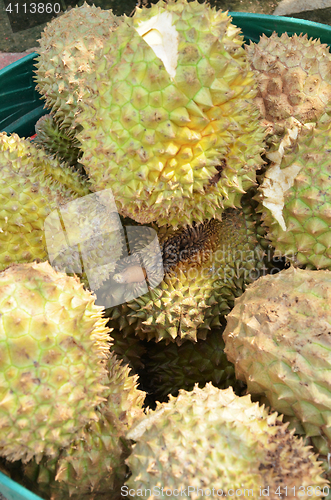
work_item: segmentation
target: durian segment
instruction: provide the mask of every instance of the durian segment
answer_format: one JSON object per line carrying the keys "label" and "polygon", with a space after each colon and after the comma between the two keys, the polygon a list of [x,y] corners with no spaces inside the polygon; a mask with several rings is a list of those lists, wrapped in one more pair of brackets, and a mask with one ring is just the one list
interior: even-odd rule
{"label": "durian segment", "polygon": [[[273,152],[270,157],[272,162],[259,189],[260,193],[258,198],[261,204],[259,209],[262,213],[263,224],[268,230],[267,236],[275,250],[275,254],[285,257],[296,266],[306,266],[313,269],[331,269],[331,211],[331,189],[329,179],[331,172],[331,165],[329,151],[331,136],[331,120],[324,120],[314,127],[302,127],[298,135],[288,142],[288,147],[280,154],[281,144],[278,152]],[[285,186],[282,179],[287,177],[290,172],[290,181]],[[281,186],[283,184],[283,191],[280,197]]]}
{"label": "durian segment", "polygon": [[260,490],[269,487],[269,498],[277,500],[277,487],[288,487],[288,498],[295,499],[294,488],[302,487],[303,498],[319,498],[318,493],[307,491],[308,486],[322,487],[328,483],[321,478],[322,468],[309,447],[305,447],[302,441],[292,434],[282,422],[282,417],[274,413],[269,415],[264,408],[252,403],[249,395],[242,397],[236,396],[231,388],[220,390],[208,383],[204,389],[194,388],[191,393],[181,390],[177,398],[171,397],[169,403],[159,404],[156,411],[150,412],[135,426],[129,432],[127,436],[135,441],[132,453],[127,461],[132,474],[126,483],[126,490],[133,489],[137,496],[140,489],[145,499],[152,500],[156,489],[164,488],[164,495],[171,499],[177,498],[176,493],[182,491],[183,498],[203,499],[211,489],[219,490],[231,497],[231,489],[245,489],[247,495],[255,499],[262,498]]}
{"label": "durian segment", "polygon": [[1,455],[11,460],[29,461],[33,456],[38,463],[44,453],[52,457],[57,455],[59,447],[69,446],[76,432],[78,438],[85,425],[99,419],[94,408],[105,400],[107,377],[106,361],[109,350],[110,331],[105,325],[107,320],[103,316],[103,309],[95,305],[95,297],[83,288],[79,280],[57,272],[46,263],[14,264],[0,273],[0,394],[0,443]]}
{"label": "durian segment", "polygon": [[[165,2],[161,1],[149,8],[137,9],[132,19],[127,18],[109,37],[98,56],[94,72],[87,76],[90,95],[81,103],[82,111],[76,119],[82,130],[78,136],[84,152],[82,162],[96,191],[107,187],[112,189],[121,214],[144,224],[155,221],[160,226],[170,224],[175,227],[219,216],[225,207],[239,206],[241,195],[255,183],[256,171],[262,164],[261,154],[265,132],[259,121],[259,114],[252,100],[256,92],[256,83],[242,47],[243,39],[238,28],[233,26],[228,15],[204,4],[182,0]],[[157,24],[164,14],[179,38],[176,68],[170,72],[152,48],[138,32],[145,23]]]}
{"label": "durian segment", "polygon": [[44,231],[44,222],[48,215],[60,206],[90,193],[88,182],[76,172],[69,167],[55,159],[49,159],[43,151],[37,149],[28,140],[22,139],[16,134],[8,135],[4,133],[0,133],[0,230],[0,271],[14,262],[30,262],[36,259],[46,260],[48,256]]}
{"label": "durian segment", "polygon": [[133,291],[140,290],[142,293],[135,293],[136,298],[114,308],[107,313],[114,322],[110,325],[124,333],[133,331],[142,339],[181,343],[185,340],[196,342],[197,338],[205,339],[211,327],[219,325],[219,316],[227,315],[234,303],[235,297],[242,294],[247,284],[268,272],[264,234],[259,219],[246,199],[241,210],[229,209],[224,213],[222,221],[213,219],[204,223],[185,227],[175,231],[171,228],[164,227],[159,230],[158,235],[161,245],[165,275],[161,283],[150,287],[148,293],[141,291],[145,281],[131,284]]}
{"label": "durian segment", "polygon": [[256,73],[259,91],[255,101],[258,106],[271,134],[283,135],[289,124],[287,119],[294,118],[302,124],[310,122],[318,122],[322,114],[331,112],[331,57],[328,46],[316,39],[308,38],[307,34],[288,36],[287,32],[279,36],[275,32],[269,37],[263,34],[257,44],[252,42],[245,46],[246,52],[252,68]]}
{"label": "durian segment", "polygon": [[55,157],[71,166],[77,166],[77,163],[81,154],[79,143],[75,136],[74,130],[67,127],[61,128],[52,115],[48,114],[41,117],[37,122],[35,126],[35,130],[37,135],[33,140],[33,144],[44,149],[49,156]]}
{"label": "durian segment", "polygon": [[330,311],[331,289],[331,272],[324,270],[316,271],[297,269],[292,267],[275,275],[264,276],[248,287],[243,295],[237,300],[234,308],[227,317],[227,326],[223,336],[226,346],[225,351],[230,361],[235,364],[237,378],[247,383],[247,389],[250,394],[263,396],[271,407],[289,417],[296,427],[295,419],[299,422],[299,432],[301,427],[323,454],[327,454],[331,441],[331,385],[329,376],[331,364],[330,350],[331,346],[330,333],[331,316]]}
{"label": "durian segment", "polygon": [[144,357],[146,371],[141,373],[144,389],[155,394],[158,401],[165,401],[169,394],[177,396],[180,388],[190,392],[196,383],[202,388],[209,382],[220,389],[224,389],[230,386],[235,390],[237,394],[243,393],[245,385],[241,382],[236,380],[233,364],[228,361],[224,350],[224,342],[222,338],[224,327],[213,327],[205,340],[199,340],[195,343],[185,341],[179,347],[175,342],[167,345],[164,340],[158,343],[150,342],[147,347],[147,353]]}
{"label": "durian segment", "polygon": [[50,109],[59,123],[64,127],[74,127],[73,123],[75,115],[79,110],[79,103],[84,98],[86,77],[92,70],[97,51],[102,47],[110,32],[118,26],[120,19],[109,10],[104,10],[94,6],[89,6],[86,2],[80,7],[74,8],[48,23],[41,35],[39,42],[36,75],[37,89],[46,101],[45,106]]}
{"label": "durian segment", "polygon": [[120,489],[127,474],[127,468],[124,462],[131,450],[131,442],[125,438],[127,432],[139,417],[143,416],[142,406],[144,401],[145,393],[137,389],[137,376],[130,375],[130,369],[112,354],[108,360],[109,379],[106,383],[107,389],[105,393],[106,401],[95,409],[99,420],[86,426],[83,436],[79,438],[73,436],[73,440],[69,447],[59,451],[58,456],[54,459],[45,458],[38,465],[34,460],[25,465],[24,470],[26,476],[30,479],[33,489],[39,494],[46,495],[49,500],[59,500],[87,498],[92,499],[102,494],[108,494],[108,498],[120,498]]}

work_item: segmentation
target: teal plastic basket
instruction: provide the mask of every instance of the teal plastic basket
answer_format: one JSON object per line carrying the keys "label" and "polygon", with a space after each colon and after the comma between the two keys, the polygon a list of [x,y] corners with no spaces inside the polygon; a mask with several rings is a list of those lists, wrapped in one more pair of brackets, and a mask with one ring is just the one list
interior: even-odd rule
{"label": "teal plastic basket", "polygon": [[[0,130],[9,133],[15,132],[22,137],[32,136],[35,132],[34,126],[37,120],[43,115],[49,113],[44,108],[40,94],[36,91],[33,78],[36,53],[33,53],[0,70]],[[280,35],[286,32],[290,35],[297,34],[306,34],[310,37],[320,39],[321,42],[331,46],[331,26],[295,18],[237,12],[229,12],[233,19],[233,23],[241,28],[246,41],[258,42],[262,34],[269,36],[274,32]],[[6,476],[0,472],[0,492],[9,500],[44,500],[39,497]]]}

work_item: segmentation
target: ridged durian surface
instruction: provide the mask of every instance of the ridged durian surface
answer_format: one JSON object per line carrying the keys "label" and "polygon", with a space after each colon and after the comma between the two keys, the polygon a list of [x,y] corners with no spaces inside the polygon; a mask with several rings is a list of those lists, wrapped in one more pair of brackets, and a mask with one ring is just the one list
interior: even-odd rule
{"label": "ridged durian surface", "polygon": [[270,406],[277,411],[299,422],[299,431],[303,428],[306,434],[325,455],[329,452],[331,441],[331,389],[330,376],[331,358],[330,354],[331,340],[330,328],[331,272],[324,270],[317,271],[296,269],[292,267],[275,275],[264,276],[248,287],[243,295],[236,300],[235,307],[227,317],[227,326],[223,336],[226,346],[225,351],[229,359],[235,366],[237,378],[247,383],[247,389],[250,394],[263,396]]}
{"label": "ridged durian surface", "polygon": [[[293,487],[304,487],[303,498],[318,498],[318,494],[307,492],[307,487],[312,485],[323,487],[327,482],[320,477],[322,469],[309,447],[287,430],[287,426],[276,413],[269,415],[265,409],[251,402],[250,396],[239,397],[234,394],[232,388],[220,390],[207,383],[204,389],[194,388],[192,392],[186,392],[181,390],[177,398],[170,397],[170,401],[159,406],[154,412],[150,412],[128,433],[128,437],[135,441],[132,454],[127,461],[132,474],[126,484],[128,490],[142,491],[143,498],[150,500],[156,497],[154,488],[164,487],[164,495],[171,499],[177,498],[176,494],[179,490],[185,499],[194,498],[198,500],[205,498],[205,490],[220,489],[231,497],[231,488],[238,489],[243,488],[252,490],[249,496],[255,500],[261,498],[259,487],[263,488],[269,487],[269,498],[277,500],[277,487],[288,487],[288,497],[293,499],[298,498],[293,493]],[[188,494],[189,485],[192,489]]]}
{"label": "ridged durian surface", "polygon": [[[230,23],[230,18],[226,13],[203,4],[182,0],[165,2],[161,1],[149,8],[136,9],[134,17],[125,19],[109,38],[98,55],[93,74],[87,76],[90,93],[82,103],[82,111],[76,120],[83,129],[78,136],[84,152],[82,162],[91,179],[94,190],[112,189],[121,214],[144,224],[155,221],[159,226],[170,224],[175,227],[202,221],[221,214],[225,207],[239,206],[241,196],[255,181],[256,171],[262,164],[261,153],[263,149],[264,130],[259,121],[259,114],[252,101],[256,93],[256,83],[245,54],[240,30]],[[172,65],[170,69],[154,50],[143,27],[151,23],[153,27],[145,30],[155,33]],[[154,19],[160,19],[154,27]]]}
{"label": "ridged durian surface", "polygon": [[145,394],[137,388],[137,376],[130,376],[130,369],[112,354],[107,361],[108,379],[105,384],[107,388],[104,395],[107,400],[97,407],[96,412],[99,420],[86,426],[82,437],[78,438],[73,437],[72,443],[67,447],[60,450],[56,458],[50,460],[46,455],[38,465],[34,460],[25,465],[24,470],[26,477],[30,480],[34,490],[39,494],[46,495],[49,500],[61,500],[98,499],[103,494],[115,499],[120,498],[120,488],[124,481],[127,474],[127,468],[124,462],[131,450],[131,442],[125,438],[127,432],[139,417],[143,416],[142,406]]}
{"label": "ridged durian surface", "polygon": [[29,461],[34,455],[38,461],[44,453],[54,457],[60,447],[69,445],[75,433],[81,432],[86,424],[98,420],[95,407],[103,401],[107,390],[107,375],[106,364],[110,329],[105,326],[107,320],[103,316],[103,309],[95,305],[95,297],[76,279],[55,271],[49,264],[49,263],[14,264],[0,273],[0,389],[0,441],[1,455],[11,460]]}

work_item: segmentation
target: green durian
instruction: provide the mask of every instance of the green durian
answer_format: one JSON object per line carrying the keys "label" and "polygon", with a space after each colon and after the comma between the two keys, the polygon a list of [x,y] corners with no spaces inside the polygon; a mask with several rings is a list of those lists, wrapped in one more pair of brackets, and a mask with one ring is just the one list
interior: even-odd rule
{"label": "green durian", "polygon": [[[318,492],[328,483],[320,477],[323,470],[310,448],[290,432],[277,413],[270,414],[256,403],[252,403],[249,395],[242,397],[236,396],[231,388],[220,390],[207,383],[206,388],[200,389],[196,386],[191,393],[181,390],[177,398],[171,397],[168,403],[159,404],[156,410],[149,413],[128,432],[127,436],[135,441],[132,453],[127,461],[132,474],[121,492],[132,498],[138,496],[150,500],[156,497],[156,491],[171,499],[177,498],[179,491],[182,498],[199,500],[212,495],[212,487],[221,496],[232,496],[232,489],[240,495],[247,496],[256,499],[263,498],[261,491],[269,487],[269,498],[276,500],[282,488],[287,487],[287,498],[296,499],[294,492],[301,488],[302,498],[319,498]],[[315,490],[307,492],[307,487],[313,485]]]}
{"label": "green durian", "polygon": [[107,389],[104,394],[106,400],[95,409],[99,420],[87,425],[83,435],[78,437],[72,436],[72,443],[67,447],[59,450],[57,457],[52,459],[44,457],[38,465],[34,460],[25,465],[24,469],[25,475],[30,480],[32,488],[36,493],[44,495],[50,500],[82,499],[91,500],[107,494],[109,498],[120,498],[120,488],[123,484],[128,472],[125,462],[131,451],[131,442],[125,438],[127,432],[139,417],[143,416],[142,406],[145,394],[137,388],[137,376],[131,376],[129,368],[120,361],[115,355],[111,354],[107,362],[109,375],[106,383]]}
{"label": "green durian", "polygon": [[49,159],[45,153],[39,150],[27,140],[19,138],[17,134],[6,135],[3,131],[0,135],[0,230],[0,271],[14,262],[30,262],[36,259],[44,260],[48,258],[47,244],[45,239],[44,224],[46,218],[60,207],[82,196],[90,194],[88,182],[76,172],[69,167],[55,159]]}
{"label": "green durian", "polygon": [[60,128],[59,124],[57,123],[52,115],[48,114],[43,116],[36,122],[35,129],[37,135],[33,140],[33,144],[44,149],[49,156],[55,157],[71,166],[76,166],[79,160],[81,154],[80,145],[73,130],[67,127]]}
{"label": "green durian", "polygon": [[[184,227],[176,231],[172,229],[161,228],[158,233],[163,260],[164,278],[160,283],[150,287],[149,293],[143,292],[142,285],[146,286],[145,281],[123,284],[123,298],[126,291],[133,289],[136,297],[109,311],[110,318],[116,320],[120,319],[118,329],[130,331],[134,328],[137,335],[143,339],[159,341],[163,339],[168,343],[175,341],[179,344],[188,339],[195,342],[198,338],[205,339],[210,329],[219,324],[219,316],[227,314],[233,305],[235,297],[242,294],[246,285],[264,273],[269,272],[266,262],[266,252],[262,229],[259,224],[259,219],[251,205],[245,202],[241,210],[229,209],[224,213],[222,221],[213,219],[202,224]],[[127,273],[133,268],[133,261],[126,268],[124,258],[115,271],[114,279],[124,281]]]}
{"label": "green durian", "polygon": [[170,225],[177,227],[219,216],[225,208],[239,206],[242,194],[255,183],[256,171],[263,163],[261,157],[265,132],[259,121],[259,114],[253,102],[257,87],[243,48],[243,38],[226,13],[195,1],[177,0],[161,1],[149,8],[137,8],[133,18],[123,18],[121,25],[110,34],[99,53],[92,72],[85,76],[90,92],[81,103],[82,110],[75,121],[83,128],[78,136],[83,148],[82,163],[91,180],[93,190],[112,189],[120,214],[143,224],[155,221],[159,226]]}
{"label": "green durian", "polygon": [[157,343],[150,341],[146,347],[146,353],[143,358],[145,365],[145,370],[140,373],[144,389],[156,395],[158,401],[165,401],[169,394],[177,396],[180,389],[191,391],[196,383],[201,388],[209,382],[221,389],[232,386],[237,393],[243,393],[245,385],[236,380],[233,364],[228,361],[224,350],[224,343],[222,336],[224,328],[213,327],[205,340],[199,340],[195,343],[186,340],[179,347],[176,343],[166,344],[164,340]]}
{"label": "green durian", "polygon": [[331,269],[331,189],[330,185],[331,167],[329,151],[331,139],[331,120],[324,120],[316,126],[306,126],[294,128],[287,133],[277,149],[267,154],[272,163],[265,174],[262,184],[259,189],[260,210],[262,214],[263,224],[268,230],[267,236],[275,250],[275,255],[283,256],[296,266],[303,266],[314,269]]}
{"label": "green durian", "polygon": [[112,329],[112,344],[109,349],[116,354],[119,359],[123,360],[124,363],[128,364],[134,373],[136,373],[145,367],[143,360],[143,357],[146,351],[146,348],[141,340],[135,335],[135,331],[126,334],[118,329],[109,326],[115,323],[112,321],[110,321],[106,324]]}
{"label": "green durian", "polygon": [[90,6],[86,2],[80,7],[73,8],[49,22],[42,33],[39,41],[36,76],[37,89],[45,100],[45,107],[51,110],[52,114],[62,127],[75,129],[74,134],[77,130],[73,122],[77,112],[79,112],[79,103],[83,98],[86,91],[86,77],[92,70],[97,51],[101,48],[108,37],[110,31],[117,28],[120,19],[113,14],[111,10],[104,10],[98,7]]}
{"label": "green durian", "polygon": [[304,432],[324,455],[330,450],[331,438],[331,383],[330,379],[331,357],[331,315],[330,311],[331,291],[331,272],[326,270],[315,271],[298,269],[292,267],[273,276],[265,276],[249,286],[241,297],[236,300],[235,307],[227,317],[227,325],[223,335],[227,357],[235,365],[236,377],[247,384],[247,391],[254,397],[263,397],[263,401],[288,418],[299,433]]}
{"label": "green durian", "polygon": [[14,264],[0,272],[0,420],[0,454],[11,461],[20,460],[25,462],[34,457],[38,462],[44,454],[55,457],[60,447],[69,446],[76,432],[77,438],[86,425],[98,420],[95,407],[104,401],[107,390],[107,355],[109,351],[110,330],[105,326],[107,319],[103,317],[103,308],[95,306],[95,297],[76,279],[55,271],[48,262],[40,263]]}

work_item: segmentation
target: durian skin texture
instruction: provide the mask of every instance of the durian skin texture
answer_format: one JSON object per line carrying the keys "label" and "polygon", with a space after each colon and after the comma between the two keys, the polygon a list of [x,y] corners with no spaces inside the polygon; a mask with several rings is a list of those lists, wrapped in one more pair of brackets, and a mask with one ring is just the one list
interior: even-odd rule
{"label": "durian skin texture", "polygon": [[83,288],[79,280],[55,271],[47,262],[42,263],[14,264],[0,273],[0,443],[1,455],[12,461],[21,459],[24,463],[33,457],[39,461],[44,453],[54,457],[60,447],[69,445],[75,433],[79,433],[87,423],[98,420],[94,408],[104,401],[107,377],[106,362],[109,350],[110,330],[105,326],[106,320],[103,316],[103,308],[95,305],[95,297]]}
{"label": "durian skin texture", "polygon": [[[144,224],[155,220],[159,226],[169,224],[176,227],[220,215],[224,208],[239,205],[242,193],[255,183],[255,171],[262,165],[261,152],[265,133],[258,119],[259,114],[252,100],[256,92],[256,84],[242,47],[243,39],[238,28],[231,25],[227,14],[196,2],[177,1],[159,2],[150,8],[137,9],[133,18],[128,18],[113,32],[98,55],[99,61],[95,65],[95,71],[88,76],[89,94],[81,104],[82,110],[76,121],[83,127],[78,137],[84,151],[82,162],[90,177],[94,190],[112,189],[121,214]],[[172,26],[178,33],[178,55],[176,75],[171,77],[161,60],[135,29],[158,14],[170,14]]]}
{"label": "durian skin texture", "polygon": [[211,328],[206,339],[195,342],[185,341],[179,347],[175,342],[166,345],[164,341],[157,343],[149,342],[143,359],[147,370],[140,374],[145,388],[156,394],[158,401],[166,401],[169,394],[177,396],[180,388],[190,392],[197,382],[201,389],[208,382],[212,382],[214,386],[223,389],[232,386],[238,395],[245,387],[243,383],[236,380],[233,364],[228,361],[224,350],[224,342],[222,338],[223,328]]}
{"label": "durian skin texture", "polygon": [[296,269],[292,267],[275,275],[264,276],[248,287],[243,295],[236,300],[235,307],[227,317],[227,326],[223,335],[227,357],[235,366],[236,377],[247,384],[247,391],[255,397],[263,397],[263,401],[291,420],[301,433],[301,428],[323,454],[327,454],[331,444],[331,392],[330,375],[331,361],[330,350],[331,344],[330,333],[331,315],[330,311],[331,293],[331,272],[324,270],[317,271]]}
{"label": "durian skin texture", "polygon": [[[227,314],[233,305],[235,297],[242,294],[247,284],[268,271],[265,260],[264,235],[259,218],[250,204],[245,203],[241,209],[228,209],[223,215],[223,221],[213,219],[195,227],[185,227],[175,231],[164,227],[159,230],[158,235],[162,247],[164,267],[167,271],[161,283],[153,288],[148,293],[138,294],[136,298],[113,308],[110,313],[112,327],[122,330],[124,334],[134,328],[136,334],[142,339],[181,343],[187,340],[194,342],[198,339],[205,339],[211,328],[220,324],[219,317]],[[181,260],[180,256],[185,255],[185,247],[190,258]]]}
{"label": "durian skin texture", "polygon": [[17,134],[0,133],[0,266],[1,271],[13,262],[30,262],[36,259],[46,260],[48,256],[44,227],[44,221],[49,214],[60,206],[90,193],[88,183],[79,174],[57,160],[48,158],[44,151],[39,150],[27,140],[19,138]]}
{"label": "durian skin texture", "polygon": [[82,498],[88,500],[99,499],[100,494],[107,494],[108,498],[120,498],[120,487],[123,483],[127,474],[127,468],[124,462],[131,450],[131,442],[124,437],[127,432],[137,419],[143,416],[142,406],[144,401],[145,393],[137,389],[138,378],[130,373],[130,368],[119,360],[115,355],[111,355],[107,361],[108,377],[105,394],[106,401],[97,407],[98,421],[87,425],[81,438],[73,440],[69,447],[59,450],[58,455],[55,459],[49,459],[46,455],[39,465],[33,460],[24,466],[25,477],[28,477],[35,492],[52,500],[78,500]]}
{"label": "durian skin texture", "polygon": [[[307,496],[307,486],[323,486],[327,482],[320,477],[322,469],[309,447],[304,447],[303,442],[294,436],[276,413],[269,415],[265,409],[251,402],[250,396],[239,397],[234,394],[232,388],[221,390],[208,384],[201,390],[196,385],[191,393],[181,390],[177,398],[170,397],[169,403],[159,404],[155,412],[150,412],[126,435],[135,441],[132,453],[127,461],[132,474],[126,484],[128,488],[136,491],[136,498],[141,490],[140,497],[150,500],[158,498],[153,492],[153,487],[161,487],[173,493],[163,494],[172,499],[178,498],[175,489],[187,490],[180,498],[199,500],[205,498],[205,489],[221,489],[225,492],[231,488],[244,488],[253,490],[249,497],[255,499],[263,498],[259,493],[259,487],[270,487],[269,499],[276,500],[278,497],[276,493],[277,487],[288,487],[288,498],[295,499],[292,488],[304,486],[303,498],[318,498],[318,495]],[[188,485],[196,489],[194,493],[187,494]]]}
{"label": "durian skin texture", "polygon": [[330,113],[331,95],[331,57],[327,44],[321,44],[320,40],[310,38],[305,34],[289,36],[286,32],[279,36],[275,32],[270,36],[262,35],[259,42],[246,45],[245,49],[252,68],[256,71],[256,76],[258,83],[258,93],[255,100],[266,122],[272,126],[271,131],[281,135],[288,124],[287,120],[292,117],[303,124],[309,122],[317,122],[322,115],[326,112]]}
{"label": "durian skin texture", "polygon": [[[284,205],[282,211],[283,218],[286,226],[284,230],[269,208],[265,206],[268,199],[265,193],[265,188],[268,184],[268,179],[265,179],[260,188],[259,200],[261,204],[259,209],[262,214],[263,224],[268,230],[267,236],[275,250],[276,255],[283,256],[296,266],[306,266],[312,269],[331,269],[331,186],[330,182],[331,164],[329,151],[331,136],[331,124],[329,119],[310,130],[302,129],[298,137],[285,152],[280,164],[280,169],[285,175],[293,168],[298,168],[299,170],[293,181],[293,185],[284,191]],[[266,177],[270,175],[267,170]],[[274,155],[269,155],[272,160]]]}
{"label": "durian skin texture", "polygon": [[37,89],[45,100],[45,106],[51,110],[54,117],[61,127],[74,127],[73,123],[75,115],[79,110],[79,103],[85,93],[86,74],[92,71],[96,53],[107,39],[109,31],[116,28],[119,20],[110,10],[104,10],[93,5],[89,6],[86,2],[81,7],[72,9],[48,23],[41,35],[39,42],[36,75]]}
{"label": "durian skin texture", "polygon": [[79,143],[76,138],[74,131],[67,127],[61,129],[51,114],[49,114],[41,117],[36,123],[35,128],[37,135],[33,140],[33,144],[44,149],[50,157],[55,157],[67,163],[71,166],[76,166],[81,152],[79,148]]}

